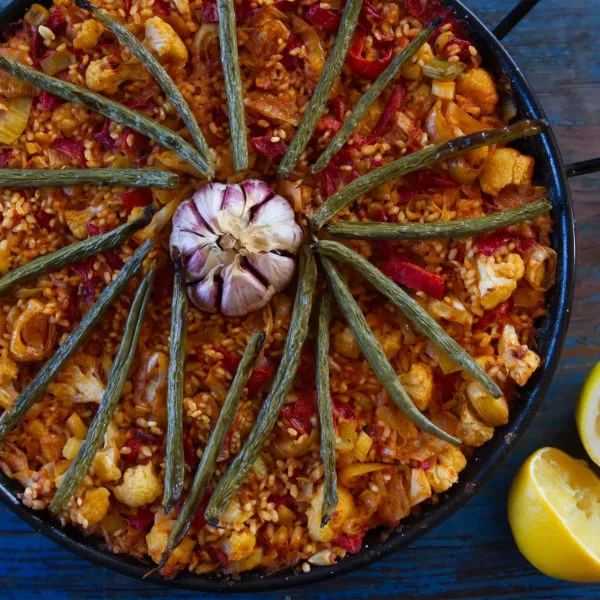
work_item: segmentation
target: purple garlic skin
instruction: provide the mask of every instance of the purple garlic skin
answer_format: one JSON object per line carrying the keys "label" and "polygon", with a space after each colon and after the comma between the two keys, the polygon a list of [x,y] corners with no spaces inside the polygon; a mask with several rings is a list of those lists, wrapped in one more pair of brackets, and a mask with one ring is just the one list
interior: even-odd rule
{"label": "purple garlic skin", "polygon": [[295,255],[303,240],[303,232],[295,221],[293,209],[287,200],[275,194],[267,184],[258,180],[248,180],[240,185],[232,184],[210,183],[196,191],[191,199],[181,203],[173,216],[173,228],[170,240],[171,255],[176,247],[180,252],[190,300],[201,310],[208,312],[219,312],[228,316],[242,316],[265,306],[275,294],[288,286],[294,276],[296,268]]}

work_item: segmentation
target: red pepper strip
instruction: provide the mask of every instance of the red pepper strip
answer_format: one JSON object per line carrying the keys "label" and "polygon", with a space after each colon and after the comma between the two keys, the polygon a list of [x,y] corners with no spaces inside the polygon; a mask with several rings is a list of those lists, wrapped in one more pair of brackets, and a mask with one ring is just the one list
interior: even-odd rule
{"label": "red pepper strip", "polygon": [[499,249],[508,245],[509,243],[514,242],[516,247],[515,249],[521,254],[525,253],[535,242],[534,238],[520,236],[512,233],[506,229],[500,229],[479,236],[475,244],[476,249],[482,254],[486,256],[491,256]]}
{"label": "red pepper strip", "polygon": [[[218,23],[219,20],[216,0],[204,0],[202,6],[201,11],[202,23]],[[235,6],[236,22],[241,22],[246,20],[260,8],[255,9],[250,6],[249,0],[242,0],[241,4],[236,4]],[[288,2],[283,3],[284,4],[292,4]]]}
{"label": "red pepper strip", "polygon": [[342,122],[344,119],[346,111],[346,102],[342,97],[338,96],[332,100],[332,106],[331,110],[334,115],[338,121]]}
{"label": "red pepper strip", "polygon": [[50,223],[53,216],[45,211],[40,209],[34,216],[38,225],[42,228],[49,230]]}
{"label": "red pepper strip", "polygon": [[44,90],[41,94],[39,98],[41,107],[45,111],[50,112],[52,111],[64,102],[62,99]]}
{"label": "red pepper strip", "polygon": [[116,144],[116,140],[111,137],[109,131],[111,120],[105,117],[104,120],[103,125],[101,130],[93,134],[94,138],[102,148],[104,150],[111,150],[115,148]]}
{"label": "red pepper strip", "polygon": [[419,290],[438,300],[442,300],[444,295],[444,281],[439,275],[432,273],[421,267],[412,263],[397,259],[393,259],[385,262],[379,267],[381,271],[395,282],[411,288]]}
{"label": "red pepper strip", "polygon": [[313,137],[318,138],[325,133],[328,132],[332,135],[335,135],[341,126],[341,122],[335,117],[331,116],[324,116],[326,117],[321,117],[317,123]]}
{"label": "red pepper strip", "polygon": [[139,509],[136,513],[126,516],[129,525],[135,529],[141,531],[146,529],[150,524],[154,522],[154,514],[149,508]]}
{"label": "red pepper strip", "polygon": [[87,231],[89,236],[92,237],[102,234],[107,233],[110,229],[106,226],[98,226],[93,223],[89,222],[86,225]]}
{"label": "red pepper strip", "polygon": [[317,28],[325,33],[333,33],[337,31],[341,20],[341,15],[337,14],[330,10],[322,8],[319,4],[312,4],[304,14],[305,19]]}
{"label": "red pepper strip", "polygon": [[229,560],[226,553],[218,547],[213,545],[208,545],[206,549],[209,556],[213,561],[218,563],[222,568],[226,568],[228,566]]}
{"label": "red pepper strip", "polygon": [[271,140],[271,136],[268,135],[264,136],[251,138],[251,145],[257,154],[272,159],[276,159],[284,155],[287,150],[287,145],[284,141],[274,142]]}
{"label": "red pepper strip", "polygon": [[[273,378],[275,371],[275,367],[271,361],[264,356],[256,365],[251,374],[247,384],[248,391],[252,393],[257,391]],[[241,358],[228,352],[225,350],[217,347],[215,350],[223,355],[222,365],[231,375],[235,374],[238,368]]]}
{"label": "red pepper strip", "polygon": [[[337,191],[338,185],[340,181],[347,185],[351,181],[360,176],[354,165],[353,160],[350,154],[346,149],[342,149],[332,159],[325,169],[321,173],[321,187],[328,197]],[[350,166],[350,170],[341,171],[340,167],[345,165]]]}
{"label": "red pepper strip", "polygon": [[402,104],[406,96],[407,92],[406,86],[403,81],[399,81],[394,87],[390,97],[376,125],[366,137],[361,139],[356,139],[356,143],[368,145],[373,143],[386,133],[392,120]]}
{"label": "red pepper strip", "polygon": [[83,142],[77,140],[62,138],[54,141],[51,146],[52,149],[62,152],[81,166],[85,166],[85,151]]}
{"label": "red pepper strip", "polygon": [[300,60],[298,55],[292,55],[291,51],[304,45],[304,43],[301,38],[296,32],[292,32],[289,37],[287,41],[285,51],[284,49],[283,57],[281,61],[284,67],[289,68],[293,68],[298,65]]}
{"label": "red pepper strip", "polygon": [[192,527],[196,529],[196,530],[200,530],[207,522],[204,515],[205,512],[212,494],[213,489],[209,485],[206,489],[203,497],[199,505],[195,516],[192,522]]}
{"label": "red pepper strip", "polygon": [[277,510],[281,505],[290,506],[295,506],[296,502],[294,498],[290,495],[283,496],[272,494],[267,499],[267,503],[272,503]]}
{"label": "red pepper strip", "polygon": [[483,316],[481,316],[473,328],[477,331],[486,329],[497,321],[502,326],[506,323],[509,313],[512,311],[513,303],[512,299],[508,299],[492,309],[485,312]]}
{"label": "red pepper strip", "polygon": [[314,401],[314,394],[304,394],[299,396],[294,403],[283,406],[280,412],[281,418],[287,421],[291,427],[297,431],[299,435],[306,434],[310,434],[313,426],[311,418],[313,413]]}
{"label": "red pepper strip", "polygon": [[391,62],[393,57],[391,45],[384,56],[376,60],[372,61],[366,59],[361,56],[364,46],[366,35],[357,31],[352,40],[346,58],[347,63],[355,74],[365,77],[375,79],[384,71]]}
{"label": "red pepper strip", "polygon": [[356,414],[354,408],[349,404],[342,402],[333,400],[333,412],[335,416],[339,419],[350,421],[356,421]]}
{"label": "red pepper strip", "polygon": [[153,200],[152,192],[150,188],[139,188],[122,194],[121,195],[121,200],[127,212],[131,213],[134,208],[145,206],[151,203]]}
{"label": "red pepper strip", "polygon": [[[71,270],[80,277],[80,286],[84,298],[88,305],[92,303],[95,297],[96,283],[97,278],[95,274],[94,265],[94,260],[89,258],[71,265]],[[135,441],[133,437],[131,439]],[[139,446],[137,450],[139,452]]]}
{"label": "red pepper strip", "polygon": [[50,29],[56,36],[62,36],[66,31],[67,27],[67,23],[64,15],[61,9],[57,8],[53,8],[50,12],[49,17],[45,20],[44,25]]}
{"label": "red pepper strip", "polygon": [[361,548],[365,534],[364,532],[351,535],[345,535],[333,540],[332,545],[344,548],[349,554],[356,554]]}
{"label": "red pepper strip", "polygon": [[145,99],[137,99],[130,102],[126,104],[128,108],[136,110],[143,110],[145,109],[156,108],[156,104],[150,97]]}
{"label": "red pepper strip", "polygon": [[0,152],[0,168],[5,168],[8,163],[8,162],[12,155],[12,149],[6,149]]}

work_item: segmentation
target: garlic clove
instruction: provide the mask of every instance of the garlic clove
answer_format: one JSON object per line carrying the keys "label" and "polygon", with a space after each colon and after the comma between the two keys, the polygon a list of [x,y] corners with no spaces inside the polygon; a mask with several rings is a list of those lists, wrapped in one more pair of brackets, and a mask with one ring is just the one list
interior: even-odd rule
{"label": "garlic clove", "polygon": [[222,210],[221,214],[226,213],[233,215],[240,220],[244,215],[246,203],[246,197],[241,187],[237,185],[229,185],[223,197]]}
{"label": "garlic clove", "polygon": [[217,234],[221,233],[218,223],[218,215],[222,207],[224,197],[228,187],[226,184],[216,183],[209,183],[195,192],[192,198],[196,209],[203,221]]}
{"label": "garlic clove", "polygon": [[230,263],[234,260],[236,253],[230,250],[224,251],[216,244],[211,244],[196,249],[195,253],[189,256],[186,266],[186,279],[189,283],[206,277],[215,267],[225,265]]}
{"label": "garlic clove", "polygon": [[196,283],[188,288],[188,294],[190,299],[199,309],[212,314],[218,310],[219,290],[219,283],[216,278],[221,267],[214,267],[204,279]]}
{"label": "garlic clove", "polygon": [[281,291],[290,283],[294,276],[296,263],[294,258],[272,252],[258,254],[257,256],[247,259],[250,266],[263,280],[268,281],[271,286],[277,291]]}
{"label": "garlic clove", "polygon": [[251,256],[264,252],[268,252],[276,250],[292,253],[296,252],[302,242],[303,236],[302,230],[294,223],[281,223],[277,225],[248,226],[244,231],[240,232],[240,241],[244,252],[247,256]]}
{"label": "garlic clove", "polygon": [[245,195],[246,201],[245,209],[248,215],[250,215],[250,211],[256,206],[257,206],[273,196],[273,191],[265,182],[254,179],[252,180],[248,180],[242,183],[241,187]]}
{"label": "garlic clove", "polygon": [[234,261],[223,269],[221,273],[222,282],[221,311],[225,316],[242,316],[263,307],[276,291],[272,288],[268,288],[250,271],[241,266],[242,255],[237,255]]}
{"label": "garlic clove", "polygon": [[284,198],[280,196],[273,196],[268,203],[264,203],[257,208],[249,224],[256,226],[267,225],[271,226],[276,224],[283,223],[294,222],[294,212],[289,202]]}

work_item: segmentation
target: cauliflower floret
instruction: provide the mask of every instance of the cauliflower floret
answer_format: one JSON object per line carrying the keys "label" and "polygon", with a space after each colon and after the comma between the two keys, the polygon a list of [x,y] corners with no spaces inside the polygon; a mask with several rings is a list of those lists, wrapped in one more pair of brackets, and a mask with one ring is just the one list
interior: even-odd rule
{"label": "cauliflower floret", "polygon": [[345,488],[338,485],[338,502],[336,510],[328,523],[321,528],[322,508],[324,494],[323,487],[321,484],[314,495],[308,510],[307,508],[308,530],[310,538],[315,541],[328,542],[337,537],[341,525],[357,513],[356,506],[353,498],[350,492]]}
{"label": "cauliflower floret", "polygon": [[84,354],[77,354],[59,374],[56,381],[50,384],[48,388],[49,392],[54,396],[58,398],[73,402],[79,402],[83,403],[92,402],[100,403],[104,392],[105,387],[98,371],[97,358]]}
{"label": "cauliflower floret", "polygon": [[77,49],[86,50],[94,50],[100,38],[104,31],[104,26],[98,21],[94,19],[87,19],[82,24],[73,41],[73,47]]}
{"label": "cauliflower floret", "polygon": [[434,492],[441,493],[450,488],[458,479],[458,475],[465,467],[467,463],[465,456],[459,449],[449,445],[437,455],[435,464],[425,471],[428,480]]}
{"label": "cauliflower floret", "polygon": [[95,475],[102,481],[118,481],[121,477],[121,471],[117,465],[120,454],[119,453],[117,438],[118,434],[118,430],[115,425],[111,422],[108,427],[105,435],[103,448],[98,451],[95,456],[92,463],[92,468]]}
{"label": "cauliflower floret", "polygon": [[519,151],[513,148],[500,148],[490,155],[480,176],[481,189],[487,194],[496,195],[505,187],[511,184],[521,185],[530,183],[533,174],[534,162],[533,157],[521,154]]}
{"label": "cauliflower floret", "polygon": [[507,370],[509,375],[518,385],[523,386],[525,385],[533,373],[540,366],[540,357],[526,345],[521,345],[517,335],[515,329],[512,325],[506,325],[503,330],[501,338],[499,342],[498,349],[502,361]]}
{"label": "cauliflower floret", "polygon": [[[174,521],[167,518],[159,518],[155,523],[146,537],[146,541],[149,554],[155,563],[159,563],[166,549],[170,532],[172,528]],[[180,544],[174,550],[171,554],[166,564],[167,568],[180,564],[187,564],[190,562],[195,544],[195,540],[190,537],[185,537]]]}
{"label": "cauliflower floret", "polygon": [[417,408],[422,411],[426,410],[432,397],[433,385],[433,374],[430,366],[424,363],[419,362],[411,365],[410,370],[406,373],[399,376],[400,382],[404,387]]}
{"label": "cauliflower floret", "polygon": [[160,59],[177,63],[185,63],[188,58],[188,51],[185,45],[174,29],[157,15],[145,21],[145,45]]}
{"label": "cauliflower floret", "polygon": [[409,502],[411,507],[412,507],[430,498],[432,494],[431,484],[430,483],[427,474],[423,469],[417,468],[411,470],[411,474],[409,492]]}
{"label": "cauliflower floret", "polygon": [[140,465],[127,469],[124,475],[122,484],[114,488],[114,496],[121,502],[131,507],[140,507],[153,502],[158,496],[162,494],[163,488],[161,480],[155,475],[152,463],[148,463],[145,465]]}
{"label": "cauliflower floret", "polygon": [[233,531],[229,539],[225,540],[223,544],[223,549],[230,560],[235,561],[241,560],[249,556],[256,546],[256,537],[248,530],[244,530],[240,532]]}
{"label": "cauliflower floret", "polygon": [[147,79],[143,69],[136,62],[119,63],[109,57],[105,57],[90,62],[85,73],[85,78],[86,86],[92,91],[109,94],[114,94],[118,93],[120,85],[126,82],[142,80]]}
{"label": "cauliflower floret", "polygon": [[485,424],[475,417],[470,410],[466,401],[463,401],[460,408],[460,418],[456,434],[465,444],[476,447],[483,445],[493,437],[494,428]]}
{"label": "cauliflower floret", "polygon": [[79,239],[84,239],[88,237],[87,223],[91,221],[94,216],[100,212],[101,207],[91,206],[81,210],[64,210],[64,217],[67,225],[71,232]]}
{"label": "cauliflower floret", "polygon": [[471,326],[473,321],[473,317],[462,302],[454,296],[448,298],[449,302],[443,301],[433,300],[429,302],[428,307],[430,314],[437,319],[441,319],[441,318],[464,325]]}
{"label": "cauliflower floret", "polygon": [[482,305],[485,310],[489,310],[497,306],[509,298],[517,287],[517,282],[524,276],[524,265],[523,261],[519,255],[515,253],[510,253],[504,262],[496,263],[493,257],[489,257],[482,255],[478,256],[477,261],[477,268],[478,286]]}
{"label": "cauliflower floret", "polygon": [[481,108],[482,114],[488,114],[492,113],[498,101],[498,95],[492,78],[490,74],[481,67],[469,69],[458,76],[456,83],[456,92],[459,94],[468,98]]}
{"label": "cauliflower floret", "polygon": [[76,520],[85,527],[99,523],[107,515],[110,504],[109,498],[110,494],[109,490],[103,487],[99,487],[86,492],[82,499],[83,501],[82,505],[76,509]]}
{"label": "cauliflower floret", "polygon": [[503,396],[495,398],[477,381],[470,381],[466,388],[466,394],[471,405],[484,422],[491,426],[499,426],[507,423],[509,414],[507,402]]}

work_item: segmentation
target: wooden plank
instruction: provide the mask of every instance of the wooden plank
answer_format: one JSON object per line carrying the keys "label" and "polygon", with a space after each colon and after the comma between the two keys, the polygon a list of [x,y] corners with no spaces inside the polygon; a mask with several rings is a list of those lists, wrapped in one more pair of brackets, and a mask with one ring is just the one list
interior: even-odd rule
{"label": "wooden plank", "polygon": [[[407,598],[430,599],[485,598],[489,600],[518,597],[533,599],[600,597],[600,586],[558,582],[540,574],[522,558],[512,540],[505,515],[506,493],[518,466],[534,449],[551,444],[583,457],[573,421],[573,408],[581,382],[600,354],[600,267],[598,263],[598,241],[600,237],[600,175],[591,175],[571,182],[578,225],[578,281],[570,332],[560,366],[543,407],[519,447],[483,490],[445,524],[427,534],[423,539],[390,558],[365,569],[314,587],[263,595],[272,598],[300,599]],[[573,161],[600,155],[600,62],[600,12],[594,0],[543,0],[504,41],[538,93],[557,134],[565,160]],[[0,508],[0,577],[2,598],[56,598],[58,589],[63,598],[99,597],[115,599],[140,597],[144,594],[173,598],[197,598],[198,594],[169,590],[143,582],[134,581],[86,563],[29,529],[4,508]],[[468,3],[492,27],[515,4],[508,0],[472,0]],[[240,599],[256,598],[247,594]]]}

